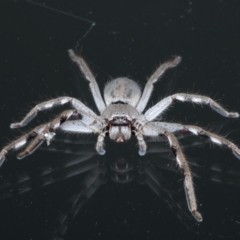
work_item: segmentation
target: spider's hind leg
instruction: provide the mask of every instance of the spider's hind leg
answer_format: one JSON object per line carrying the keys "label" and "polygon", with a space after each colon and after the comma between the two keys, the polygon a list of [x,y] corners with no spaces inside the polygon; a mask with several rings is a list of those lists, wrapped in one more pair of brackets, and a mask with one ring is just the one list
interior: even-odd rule
{"label": "spider's hind leg", "polygon": [[152,125],[163,128],[170,132],[187,131],[194,134],[195,135],[204,137],[208,139],[212,142],[220,146],[225,146],[231,150],[232,150],[232,152],[239,160],[240,158],[240,149],[232,142],[225,138],[211,132],[207,131],[200,127],[192,125],[184,125],[176,123],[158,122],[153,122]]}
{"label": "spider's hind leg", "polygon": [[[43,125],[42,125],[40,126],[39,126],[29,133],[24,135],[18,139],[4,147],[0,153],[0,166],[2,165],[6,158],[6,156],[9,152],[13,150],[17,150],[23,147],[23,146],[28,144],[30,142],[35,140],[39,134],[39,131],[41,131],[43,127]],[[23,158],[23,155],[22,158],[20,153],[19,159]],[[33,152],[34,151],[30,151],[29,154]],[[32,149],[28,147],[29,148],[28,151]],[[38,146],[40,146],[39,144]]]}
{"label": "spider's hind leg", "polygon": [[32,154],[45,140],[48,146],[55,135],[55,131],[60,127],[60,125],[70,118],[70,117],[74,115],[76,111],[74,110],[67,110],[60,114],[60,115],[50,122],[42,125],[33,130],[33,132],[37,132],[37,134],[35,137],[25,149],[24,151],[17,155],[18,159],[21,159],[31,154]]}
{"label": "spider's hind leg", "polygon": [[172,132],[167,129],[162,126],[152,122],[144,125],[141,130],[143,135],[152,137],[156,136],[160,136],[162,135],[166,137],[169,143],[171,149],[176,159],[176,162],[183,172],[185,177],[184,178],[184,186],[188,207],[189,209],[194,218],[199,222],[203,221],[202,220],[202,217],[197,208],[197,202],[195,194],[193,182],[192,175],[189,165],[185,157],[177,139]]}
{"label": "spider's hind leg", "polygon": [[46,141],[47,145],[49,145],[51,140],[55,134],[55,132],[63,122],[64,122],[68,119],[74,114],[75,114],[75,110],[67,110],[50,122],[39,126],[30,132],[24,135],[18,139],[4,147],[0,153],[0,166],[1,166],[6,158],[6,156],[10,151],[19,149],[26,145],[26,147],[24,151],[19,154],[18,155],[18,159],[21,159],[31,154],[45,141]]}
{"label": "spider's hind leg", "polygon": [[170,132],[165,131],[163,135],[165,135],[167,138],[169,142],[172,151],[176,158],[177,163],[182,170],[183,170],[184,176],[184,188],[187,202],[189,210],[197,221],[200,222],[202,221],[202,215],[197,210],[197,202],[193,183],[192,174],[188,163],[182,151],[178,141],[176,137]]}
{"label": "spider's hind leg", "polygon": [[[40,126],[40,128],[38,132],[34,138],[35,139],[32,139],[24,150],[25,151],[23,151],[17,155],[18,160],[19,159],[22,159],[27,156],[33,153],[39,147],[40,147],[43,142],[46,141],[47,145],[49,145],[51,140],[55,134],[54,132],[49,132],[49,129],[48,124],[43,124],[45,125]],[[36,128],[34,131],[29,134],[31,134],[36,132]],[[38,126],[37,128],[39,128]]]}

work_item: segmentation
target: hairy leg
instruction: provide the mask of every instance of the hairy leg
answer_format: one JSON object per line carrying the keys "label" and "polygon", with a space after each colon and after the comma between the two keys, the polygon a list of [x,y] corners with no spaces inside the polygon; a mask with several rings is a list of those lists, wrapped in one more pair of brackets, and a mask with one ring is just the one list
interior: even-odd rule
{"label": "hairy leg", "polygon": [[100,113],[101,113],[105,110],[106,106],[103,100],[97,83],[93,75],[83,58],[75,54],[73,50],[68,50],[71,60],[77,64],[81,71],[84,75],[87,80],[89,81],[89,85],[94,99],[96,105]]}
{"label": "hairy leg", "polygon": [[189,102],[206,105],[210,106],[212,109],[221,115],[225,117],[232,118],[236,118],[240,115],[236,112],[229,112],[216,102],[210,98],[206,96],[196,95],[194,94],[178,93],[167,97],[163,99],[155,105],[146,111],[145,116],[148,122],[153,120],[161,114],[176,100],[183,102]]}
{"label": "hairy leg", "polygon": [[[29,133],[24,135],[23,136],[4,147],[0,153],[0,166],[2,165],[6,157],[5,157],[8,152],[12,150],[17,150],[26,145],[25,150],[19,154],[18,153],[18,158],[21,159],[29,155],[35,151],[44,141],[49,145],[51,141],[55,134],[55,131],[59,129],[70,132],[87,133],[97,133],[101,132],[102,126],[101,122],[98,122],[96,119],[91,122],[87,121],[86,120],[87,124],[81,121],[82,120],[77,120],[67,121],[68,119],[73,118],[79,117],[78,114],[79,114],[77,110],[67,110],[62,113],[57,117],[51,121],[47,123],[37,127]],[[85,118],[81,116],[83,120]]]}
{"label": "hairy leg", "polygon": [[144,136],[155,136],[164,135],[168,140],[171,149],[176,159],[176,161],[179,166],[183,171],[185,177],[184,180],[184,187],[187,201],[189,210],[197,221],[202,221],[202,217],[201,215],[197,210],[197,204],[192,177],[192,173],[191,173],[189,165],[182,151],[178,141],[174,134],[162,128],[151,123],[147,123],[147,124],[143,126],[141,130],[140,130]]}
{"label": "hairy leg", "polygon": [[60,97],[58,98],[43,102],[37,105],[25,116],[23,120],[17,123],[14,123],[9,126],[12,128],[17,128],[22,127],[26,125],[32,120],[35,118],[38,112],[53,108],[53,107],[66,104],[66,103],[70,103],[78,112],[86,117],[94,119],[98,118],[96,114],[90,109],[77,99],[69,97]]}
{"label": "hairy leg", "polygon": [[153,84],[158,81],[161,76],[165,73],[165,71],[178,65],[181,60],[181,57],[177,56],[171,60],[164,63],[160,65],[157,69],[148,80],[140,100],[136,108],[141,114],[143,110],[144,110],[148,102],[150,97],[153,90]]}
{"label": "hairy leg", "polygon": [[175,123],[157,122],[152,122],[151,125],[153,125],[157,127],[165,129],[170,132],[175,132],[180,131],[184,132],[187,131],[192,133],[195,135],[203,136],[207,138],[217,145],[223,145],[227,147],[232,150],[233,154],[239,159],[240,159],[240,149],[233,143],[227,139],[218,135],[205,130],[202,128],[197,126],[191,125],[184,125]]}

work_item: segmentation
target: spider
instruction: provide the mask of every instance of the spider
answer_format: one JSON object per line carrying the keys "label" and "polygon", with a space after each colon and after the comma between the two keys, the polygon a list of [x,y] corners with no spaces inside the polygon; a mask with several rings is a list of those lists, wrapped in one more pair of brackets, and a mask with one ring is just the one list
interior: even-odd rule
{"label": "spider", "polygon": [[156,119],[176,100],[183,102],[189,102],[208,105],[215,111],[224,117],[235,118],[239,117],[239,114],[235,112],[229,112],[209,97],[194,94],[178,93],[174,94],[163,99],[143,113],[153,90],[153,86],[164,73],[165,71],[178,65],[182,57],[176,56],[166,62],[160,65],[148,80],[142,94],[138,84],[134,81],[126,77],[116,78],[107,83],[104,89],[104,101],[96,81],[86,62],[72,50],[69,50],[69,55],[72,61],[76,63],[85,77],[89,82],[91,92],[100,115],[99,116],[77,99],[71,97],[65,96],[43,102],[37,105],[26,115],[22,121],[10,125],[11,128],[18,128],[26,125],[41,111],[52,108],[58,105],[70,104],[72,109],[64,111],[57,117],[51,121],[37,127],[28,133],[4,147],[0,153],[0,167],[3,163],[6,155],[10,150],[16,150],[26,145],[26,149],[17,156],[21,159],[32,153],[45,141],[49,145],[57,130],[79,133],[94,133],[98,134],[96,146],[97,152],[101,155],[105,154],[104,145],[104,139],[107,135],[113,140],[117,142],[123,142],[129,139],[133,135],[137,138],[139,149],[139,155],[145,155],[147,146],[144,140],[144,136],[154,137],[159,136],[165,136],[176,159],[177,163],[184,174],[184,187],[189,210],[197,221],[202,221],[202,215],[198,212],[192,177],[189,165],[185,157],[177,139],[173,133],[179,131],[187,131],[197,135],[203,136],[209,139],[214,143],[220,145],[224,145],[231,149],[235,156],[240,159],[240,149],[233,143],[225,138],[205,130],[197,126],[157,121]]}

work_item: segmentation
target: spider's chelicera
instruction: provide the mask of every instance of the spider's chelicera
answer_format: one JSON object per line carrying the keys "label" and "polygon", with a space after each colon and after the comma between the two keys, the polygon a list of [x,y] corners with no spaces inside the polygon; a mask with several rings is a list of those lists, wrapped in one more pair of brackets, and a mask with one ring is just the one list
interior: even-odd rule
{"label": "spider's chelicera", "polygon": [[136,137],[138,142],[140,155],[145,155],[147,147],[143,136],[155,137],[156,136],[165,136],[169,143],[171,149],[176,158],[177,163],[183,171],[185,176],[184,185],[188,206],[190,211],[197,221],[202,221],[202,216],[197,210],[197,206],[191,171],[177,139],[173,133],[179,131],[188,131],[196,135],[205,136],[214,143],[227,146],[237,158],[240,158],[240,149],[230,141],[224,138],[203,129],[197,126],[179,124],[175,123],[162,122],[155,120],[176,100],[183,102],[190,102],[208,105],[215,111],[225,117],[234,118],[240,117],[237,112],[229,112],[209,97],[193,94],[179,93],[166,97],[150,108],[143,113],[153,90],[153,85],[164,73],[167,69],[175,67],[181,60],[180,56],[175,57],[171,60],[161,64],[148,80],[143,92],[135,81],[125,77],[114,79],[107,83],[104,89],[104,101],[96,81],[92,73],[83,58],[75,54],[73,50],[69,50],[69,55],[72,61],[76,63],[85,77],[89,82],[90,88],[96,105],[100,113],[99,116],[77,99],[70,97],[61,97],[44,102],[37,105],[31,110],[21,122],[17,123],[11,124],[11,128],[17,128],[22,127],[29,123],[37,114],[40,111],[53,108],[55,106],[70,103],[73,108],[62,113],[57,117],[49,122],[37,127],[29,133],[12,142],[2,149],[0,153],[0,166],[4,162],[6,154],[11,150],[15,150],[27,145],[24,151],[17,156],[20,159],[30,154],[40,146],[44,141],[49,145],[57,130],[79,133],[96,133],[98,136],[96,147],[97,152],[102,155],[105,153],[104,146],[104,139],[106,135],[117,142],[123,142],[129,139],[132,134]]}

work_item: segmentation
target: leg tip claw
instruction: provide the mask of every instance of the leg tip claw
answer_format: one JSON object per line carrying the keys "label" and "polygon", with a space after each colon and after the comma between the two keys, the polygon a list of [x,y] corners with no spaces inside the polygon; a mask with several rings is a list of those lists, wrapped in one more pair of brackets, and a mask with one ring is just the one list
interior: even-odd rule
{"label": "leg tip claw", "polygon": [[194,217],[198,222],[202,222],[203,219],[201,214],[197,211],[196,210],[192,212],[192,214]]}
{"label": "leg tip claw", "polygon": [[12,129],[20,127],[20,124],[19,123],[12,123],[10,126],[11,130]]}
{"label": "leg tip claw", "polygon": [[238,118],[239,117],[239,113],[235,112],[231,112],[229,115],[229,117],[234,118]]}

